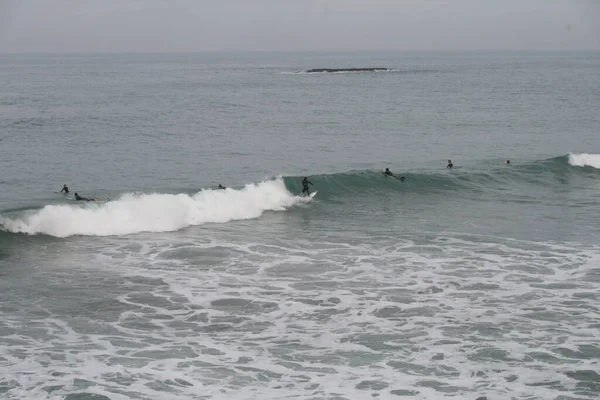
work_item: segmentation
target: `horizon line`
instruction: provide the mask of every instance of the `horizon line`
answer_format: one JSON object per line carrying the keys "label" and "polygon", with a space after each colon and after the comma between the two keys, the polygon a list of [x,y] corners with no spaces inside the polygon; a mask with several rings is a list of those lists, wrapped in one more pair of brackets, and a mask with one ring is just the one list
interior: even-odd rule
{"label": "horizon line", "polygon": [[114,55],[137,54],[200,54],[265,53],[294,53],[298,54],[319,53],[329,53],[333,54],[348,53],[482,53],[505,52],[521,53],[530,52],[534,53],[585,52],[600,52],[600,48],[557,49],[533,49],[455,49],[451,50],[445,49],[431,49],[425,50],[421,49],[387,50],[383,49],[371,50],[205,50],[183,51],[138,51],[134,50],[122,51],[56,51],[22,52],[0,51],[0,55],[105,55],[109,54]]}

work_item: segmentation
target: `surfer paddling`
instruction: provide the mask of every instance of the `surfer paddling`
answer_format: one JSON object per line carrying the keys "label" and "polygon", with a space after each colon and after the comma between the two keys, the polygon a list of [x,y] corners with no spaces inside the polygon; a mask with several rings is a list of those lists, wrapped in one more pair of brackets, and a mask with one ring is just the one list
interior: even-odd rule
{"label": "surfer paddling", "polygon": [[304,177],[302,181],[301,182],[303,187],[302,194],[306,193],[307,196],[310,196],[309,186],[307,185],[313,185],[313,183],[309,181],[307,177]]}
{"label": "surfer paddling", "polygon": [[448,160],[447,169],[451,169],[453,168],[453,164],[451,160]]}

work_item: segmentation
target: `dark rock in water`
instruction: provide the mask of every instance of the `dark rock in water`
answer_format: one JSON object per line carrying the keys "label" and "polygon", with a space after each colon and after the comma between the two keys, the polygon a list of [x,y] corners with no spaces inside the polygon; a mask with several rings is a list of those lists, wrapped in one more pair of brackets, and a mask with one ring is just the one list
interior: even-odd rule
{"label": "dark rock in water", "polygon": [[388,68],[348,68],[334,69],[324,68],[321,68],[317,69],[311,69],[304,72],[309,73],[320,73],[327,72],[331,73],[340,72],[369,72],[388,71]]}

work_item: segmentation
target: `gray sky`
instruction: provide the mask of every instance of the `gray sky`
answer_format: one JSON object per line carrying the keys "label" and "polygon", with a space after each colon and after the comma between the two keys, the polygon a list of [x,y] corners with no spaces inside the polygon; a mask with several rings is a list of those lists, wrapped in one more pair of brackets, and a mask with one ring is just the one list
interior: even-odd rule
{"label": "gray sky", "polygon": [[253,50],[415,50],[600,49],[600,0],[211,0],[0,0],[0,52],[179,52]]}

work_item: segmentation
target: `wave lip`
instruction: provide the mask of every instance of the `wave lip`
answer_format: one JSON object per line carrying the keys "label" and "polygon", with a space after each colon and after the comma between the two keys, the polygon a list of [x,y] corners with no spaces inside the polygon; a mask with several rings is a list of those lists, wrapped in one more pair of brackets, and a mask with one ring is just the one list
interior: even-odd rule
{"label": "wave lip", "polygon": [[574,153],[569,153],[568,157],[568,161],[571,166],[585,167],[587,166],[595,168],[600,169],[600,154],[594,154],[582,153],[578,154]]}
{"label": "wave lip", "polygon": [[0,222],[4,230],[15,233],[44,234],[59,237],[78,235],[103,236],[132,234],[142,232],[166,232],[179,230],[189,226],[210,223],[223,223],[234,220],[254,219],[259,217],[266,211],[282,211],[305,199],[293,195],[286,189],[282,179],[276,179],[248,185],[239,190],[228,189],[224,190],[203,190],[192,196],[185,194],[126,194],[117,200],[100,205],[86,205],[81,206],[63,205],[49,205],[32,213],[14,218],[0,217]]}

